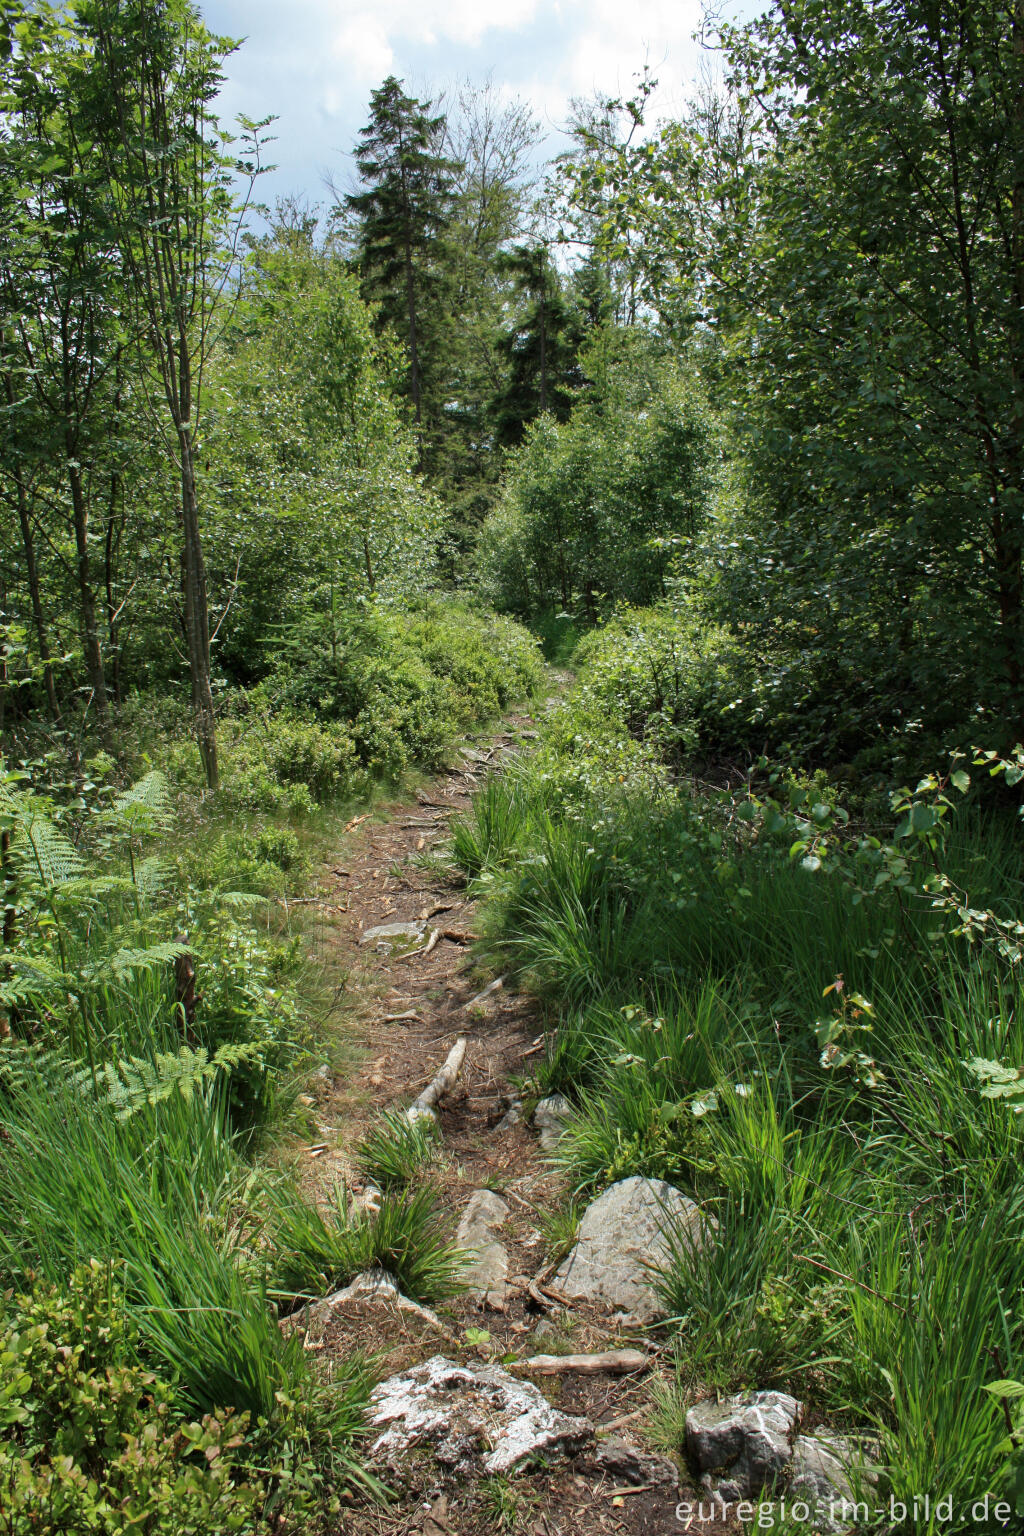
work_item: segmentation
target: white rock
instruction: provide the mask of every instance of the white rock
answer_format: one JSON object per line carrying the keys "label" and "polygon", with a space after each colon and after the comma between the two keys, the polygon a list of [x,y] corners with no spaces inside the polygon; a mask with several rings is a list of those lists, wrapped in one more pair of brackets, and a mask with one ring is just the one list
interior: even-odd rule
{"label": "white rock", "polygon": [[325,1298],[314,1307],[313,1313],[324,1315],[330,1310],[353,1303],[376,1304],[387,1306],[418,1317],[443,1333],[450,1335],[450,1331],[431,1310],[413,1301],[402,1293],[394,1277],[382,1269],[360,1273],[348,1285]]}
{"label": "white rock", "polygon": [[430,1445],[440,1466],[458,1477],[507,1473],[533,1456],[573,1456],[594,1442],[594,1429],[588,1419],[571,1417],[553,1408],[533,1384],[518,1380],[497,1365],[480,1363],[463,1365],[438,1355],[382,1383],[370,1395],[369,1424],[384,1431],[372,1444],[371,1455],[398,1468],[405,1457],[425,1444]]}
{"label": "white rock", "polygon": [[469,1295],[481,1302],[492,1301],[500,1303],[504,1300],[509,1263],[507,1251],[494,1235],[494,1229],[501,1226],[510,1213],[507,1203],[490,1190],[482,1189],[473,1193],[461,1217],[456,1234],[456,1246],[472,1256],[462,1275]]}
{"label": "white rock", "polygon": [[670,1257],[669,1231],[677,1243],[701,1244],[710,1238],[711,1225],[694,1202],[667,1183],[634,1176],[611,1185],[585,1212],[578,1230],[576,1244],[555,1275],[555,1287],[569,1298],[598,1302],[648,1322],[664,1316],[666,1311],[652,1284],[652,1269],[662,1266]]}
{"label": "white rock", "polygon": [[864,1445],[819,1427],[813,1435],[799,1435],[793,1443],[787,1499],[803,1501],[810,1507],[814,1527],[823,1531],[838,1532],[848,1530],[854,1518],[853,1506],[858,1500],[858,1487],[877,1482],[878,1470],[866,1455]]}
{"label": "white rock", "polygon": [[803,1411],[802,1404],[790,1395],[775,1391],[764,1391],[734,1396],[720,1403],[712,1400],[702,1401],[688,1411],[686,1421],[686,1448],[688,1457],[704,1483],[730,1501],[755,1497],[763,1491],[774,1492],[784,1480],[792,1452],[792,1442]]}
{"label": "white rock", "polygon": [[534,1111],[533,1122],[540,1134],[540,1143],[542,1151],[552,1151],[557,1145],[567,1122],[572,1116],[572,1107],[567,1099],[561,1094],[553,1094],[539,1101]]}
{"label": "white rock", "polygon": [[426,926],[424,920],[413,922],[395,922],[371,927],[361,933],[358,941],[360,946],[376,943],[381,947],[383,953],[390,954],[394,948],[408,948],[422,940]]}

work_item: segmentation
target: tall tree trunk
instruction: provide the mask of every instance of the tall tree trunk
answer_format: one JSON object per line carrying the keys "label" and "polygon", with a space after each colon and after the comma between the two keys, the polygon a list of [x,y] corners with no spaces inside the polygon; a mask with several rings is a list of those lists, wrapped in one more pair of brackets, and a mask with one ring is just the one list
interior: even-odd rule
{"label": "tall tree trunk", "polygon": [[194,715],[198,742],[209,787],[215,790],[219,785],[215,713],[211,687],[209,621],[206,574],[200,535],[193,447],[190,427],[183,425],[179,427],[183,547],[183,588],[185,623]]}
{"label": "tall tree trunk", "polygon": [[78,583],[84,657],[89,685],[93,693],[101,729],[105,735],[109,729],[109,716],[104,666],[97,622],[96,603],[91,578],[91,565],[88,544],[88,509],[80,469],[76,461],[71,457],[73,445],[68,445],[68,472],[71,494],[76,550],[76,571]]}
{"label": "tall tree trunk", "polygon": [[[28,493],[20,468],[16,468],[13,473],[32,612],[43,669],[44,683],[50,716],[55,720],[60,720],[61,714],[56,689],[47,630],[42,608],[38,570],[35,553],[34,538],[29,511]],[[10,373],[3,372],[4,395],[9,407],[13,407],[15,399],[14,383]]]}
{"label": "tall tree trunk", "polygon": [[542,275],[542,284],[540,298],[540,310],[539,314],[540,326],[539,336],[540,346],[540,391],[539,408],[542,415],[547,409],[547,357],[546,310],[545,294]]}
{"label": "tall tree trunk", "polygon": [[405,242],[405,258],[410,360],[410,392],[413,400],[416,424],[421,423],[421,388],[418,351],[418,334],[414,276],[411,246],[407,235]]}
{"label": "tall tree trunk", "polygon": [[38,570],[35,554],[34,537],[29,514],[27,493],[21,475],[16,473],[15,478],[20,524],[30,599],[40,656],[43,666],[43,674],[49,712],[52,718],[59,721],[61,713],[57,696],[51,658],[51,652],[42,609]]}
{"label": "tall tree trunk", "polygon": [[112,691],[116,705],[121,704],[121,677],[118,608],[115,599],[115,558],[120,542],[120,530],[117,530],[116,511],[120,488],[120,477],[115,470],[111,475],[107,522],[104,545],[104,587],[106,599],[108,640]]}

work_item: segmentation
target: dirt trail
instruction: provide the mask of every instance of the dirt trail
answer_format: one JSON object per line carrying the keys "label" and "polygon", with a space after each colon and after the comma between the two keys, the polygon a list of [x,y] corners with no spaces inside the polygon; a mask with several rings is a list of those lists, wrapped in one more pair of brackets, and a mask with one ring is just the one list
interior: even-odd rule
{"label": "dirt trail", "polygon": [[[487,773],[530,744],[536,722],[527,714],[509,717],[487,745],[462,751],[461,765],[379,819],[353,826],[334,868],[323,875],[349,993],[361,1002],[352,1028],[365,1055],[358,1069],[324,1090],[317,1112],[323,1139],[301,1159],[304,1182],[313,1194],[324,1194],[340,1177],[361,1192],[350,1154],[370,1118],[384,1106],[404,1107],[427,1085],[460,1034],[469,1042],[460,1081],[438,1110],[444,1150],[433,1176],[455,1218],[477,1188],[493,1188],[512,1210],[499,1235],[509,1254],[510,1285],[504,1302],[492,1307],[462,1297],[437,1308],[443,1331],[380,1304],[335,1309],[327,1322],[307,1329],[306,1344],[324,1368],[355,1349],[378,1351],[382,1377],[441,1352],[451,1358],[507,1361],[514,1355],[637,1347],[647,1352],[649,1367],[632,1375],[554,1376],[539,1384],[554,1405],[642,1442],[652,1410],[652,1382],[667,1369],[657,1335],[639,1328],[616,1330],[606,1317],[580,1306],[568,1307],[536,1286],[546,1273],[540,1214],[556,1207],[562,1194],[560,1179],[541,1157],[536,1135],[526,1124],[501,1125],[504,1114],[543,1047],[542,1025],[532,1001],[503,986],[467,1008],[489,979],[472,965],[475,905],[430,851],[443,845],[452,816],[466,810]],[[624,1486],[586,1461],[442,1489],[426,1457],[413,1468],[397,1502],[387,1507],[352,1505],[338,1531],[463,1536],[487,1530],[547,1536],[612,1532],[661,1536],[682,1528],[675,1518],[676,1501],[692,1496],[684,1490]],[[434,948],[405,954],[358,942],[367,929],[384,923],[425,920],[439,935]]]}

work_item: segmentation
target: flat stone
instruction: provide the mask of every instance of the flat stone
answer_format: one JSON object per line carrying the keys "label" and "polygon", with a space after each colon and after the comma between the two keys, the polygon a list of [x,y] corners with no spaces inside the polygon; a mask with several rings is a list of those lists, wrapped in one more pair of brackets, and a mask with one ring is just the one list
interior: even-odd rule
{"label": "flat stone", "polygon": [[500,1132],[509,1130],[520,1123],[522,1119],[522,1105],[520,1101],[514,1100],[496,1126],[496,1131]]}
{"label": "flat stone", "polygon": [[586,1211],[579,1226],[576,1244],[555,1275],[554,1287],[568,1298],[594,1301],[648,1323],[665,1316],[667,1311],[654,1289],[651,1270],[665,1263],[671,1254],[667,1233],[694,1246],[709,1240],[711,1225],[693,1201],[665,1182],[634,1176],[611,1185]]}
{"label": "flat stone", "polygon": [[621,1438],[612,1436],[600,1441],[593,1458],[594,1466],[617,1482],[623,1482],[636,1486],[647,1484],[665,1487],[674,1487],[680,1483],[679,1469],[667,1458],[647,1453]]}
{"label": "flat stone", "polygon": [[519,1380],[498,1365],[473,1362],[464,1365],[438,1355],[383,1382],[370,1394],[369,1423],[382,1431],[371,1447],[371,1456],[400,1470],[404,1458],[429,1444],[440,1468],[455,1478],[508,1473],[535,1455],[547,1458],[570,1457],[590,1448],[596,1435],[588,1419],[569,1416],[552,1407],[533,1384]]}
{"label": "flat stone", "polygon": [[866,1455],[865,1445],[819,1427],[813,1435],[798,1435],[793,1442],[787,1498],[806,1502],[812,1511],[814,1527],[821,1530],[836,1533],[848,1530],[854,1518],[853,1506],[858,1500],[856,1484],[876,1484],[878,1475],[877,1468]]}
{"label": "flat stone", "polygon": [[511,1213],[508,1204],[492,1191],[481,1188],[473,1193],[461,1217],[456,1234],[456,1246],[472,1256],[462,1275],[468,1294],[478,1302],[504,1302],[509,1263],[507,1251],[494,1235],[494,1229],[501,1226]]}
{"label": "flat stone", "polygon": [[553,1094],[539,1101],[534,1111],[533,1122],[540,1135],[540,1145],[542,1151],[552,1151],[557,1146],[565,1126],[572,1114],[572,1107],[567,1099],[561,1094]]}
{"label": "flat stone", "polygon": [[419,943],[423,938],[426,924],[423,920],[413,922],[393,922],[368,928],[361,933],[358,941],[360,946],[375,943],[382,945],[386,954],[397,948],[407,948]]}
{"label": "flat stone", "polygon": [[792,1453],[793,1441],[802,1413],[802,1404],[790,1395],[776,1391],[761,1391],[731,1397],[722,1402],[703,1400],[688,1411],[686,1421],[686,1448],[688,1457],[704,1483],[730,1501],[756,1497],[763,1491],[773,1493],[784,1483]]}

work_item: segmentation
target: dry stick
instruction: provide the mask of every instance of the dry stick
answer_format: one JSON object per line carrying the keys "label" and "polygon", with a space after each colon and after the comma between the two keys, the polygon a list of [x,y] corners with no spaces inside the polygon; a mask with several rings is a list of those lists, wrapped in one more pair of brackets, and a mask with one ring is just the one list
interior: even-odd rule
{"label": "dry stick", "polygon": [[425,1117],[434,1118],[435,1107],[453,1088],[460,1074],[466,1051],[467,1042],[465,1037],[459,1037],[450,1052],[440,1071],[406,1111],[406,1117],[412,1121]]}
{"label": "dry stick", "polygon": [[627,1374],[647,1369],[650,1363],[648,1356],[644,1352],[634,1349],[621,1349],[590,1354],[552,1355],[540,1355],[518,1361],[513,1368],[530,1374],[557,1375],[567,1372],[585,1375],[602,1373]]}
{"label": "dry stick", "polygon": [[799,1255],[793,1255],[794,1259],[799,1262],[804,1262],[822,1271],[856,1286],[893,1307],[902,1314],[906,1316],[906,1309],[894,1300],[850,1275],[830,1267],[807,1256]]}
{"label": "dry stick", "polygon": [[643,1407],[604,1423],[599,1424],[595,1427],[603,1433],[615,1431],[643,1417],[648,1411],[648,1407]]}

